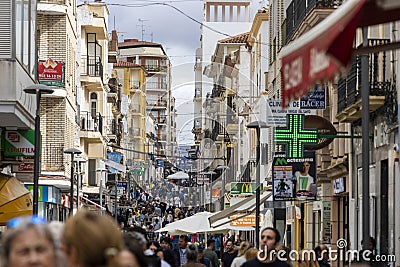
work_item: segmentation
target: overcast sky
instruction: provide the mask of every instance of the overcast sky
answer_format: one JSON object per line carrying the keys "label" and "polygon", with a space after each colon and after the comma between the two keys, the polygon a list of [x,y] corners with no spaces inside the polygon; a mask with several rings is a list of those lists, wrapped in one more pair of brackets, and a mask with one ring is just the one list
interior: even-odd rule
{"label": "overcast sky", "polygon": [[[176,100],[176,106],[178,114],[177,123],[177,139],[180,144],[194,143],[192,132],[193,123],[194,70],[195,52],[200,45],[200,38],[201,34],[200,25],[193,20],[203,21],[203,0],[174,0],[166,1],[148,0],[144,1],[140,0],[103,0],[108,6],[110,11],[109,24],[109,31],[116,29],[118,33],[120,42],[128,38],[142,39],[142,29],[144,30],[143,40],[162,44],[172,63],[172,93]],[[78,0],[78,4],[83,3],[83,0]],[[261,3],[265,1],[257,1]],[[88,0],[91,2],[95,0]]]}
{"label": "overcast sky", "polygon": [[[188,16],[198,21],[202,21],[203,11],[203,0],[189,0],[155,1],[149,0],[145,1],[129,0],[102,0],[107,3],[110,11],[109,26],[110,31],[116,29],[119,36],[119,41],[130,38],[142,39],[142,28],[144,31],[143,40],[147,41],[151,41],[162,44],[171,61],[173,67],[172,74],[172,93],[176,100],[176,105],[178,114],[177,123],[177,137],[180,144],[194,142],[191,132],[193,125],[194,68],[195,56],[195,51],[200,45],[200,25],[194,21],[187,17]],[[187,16],[169,6],[155,3],[165,3],[173,6],[187,15]]]}

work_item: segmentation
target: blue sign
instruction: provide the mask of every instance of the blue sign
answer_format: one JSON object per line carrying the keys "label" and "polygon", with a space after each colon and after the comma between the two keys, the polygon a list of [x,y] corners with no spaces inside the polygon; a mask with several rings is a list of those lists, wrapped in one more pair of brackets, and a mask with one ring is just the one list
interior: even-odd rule
{"label": "blue sign", "polygon": [[300,100],[300,108],[303,109],[318,109],[322,110],[326,109],[326,96],[325,87],[321,87],[320,85],[316,85],[314,91],[310,91],[307,95],[303,96]]}
{"label": "blue sign", "polygon": [[[120,164],[122,160],[123,154],[119,152],[109,152],[108,155],[108,159],[112,161]],[[109,173],[118,173],[118,170],[114,168],[110,167],[109,168]]]}

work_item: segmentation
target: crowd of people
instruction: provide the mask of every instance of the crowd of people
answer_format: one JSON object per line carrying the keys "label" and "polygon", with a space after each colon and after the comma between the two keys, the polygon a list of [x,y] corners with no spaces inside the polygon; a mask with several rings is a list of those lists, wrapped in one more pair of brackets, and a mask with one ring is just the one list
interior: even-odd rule
{"label": "crowd of people", "polygon": [[[216,252],[216,238],[209,238],[206,244],[193,242],[188,235],[149,237],[149,231],[137,225],[122,229],[111,216],[94,211],[82,209],[64,223],[58,222],[47,222],[38,216],[20,217],[10,220],[1,239],[1,246],[0,267],[26,267],[30,266],[55,267],[142,267],[146,266],[155,267],[176,267],[180,266],[191,267],[238,267],[263,266],[267,264],[274,267],[292,267],[291,261],[282,261],[276,258],[265,257],[273,251],[285,249],[279,246],[280,234],[276,229],[268,227],[262,230],[260,245],[268,249],[264,251],[254,248],[248,241],[236,242],[229,236],[224,237],[224,251],[220,256]],[[319,267],[318,262],[314,264],[301,264],[300,267]],[[175,247],[173,243],[175,238],[178,240]]]}

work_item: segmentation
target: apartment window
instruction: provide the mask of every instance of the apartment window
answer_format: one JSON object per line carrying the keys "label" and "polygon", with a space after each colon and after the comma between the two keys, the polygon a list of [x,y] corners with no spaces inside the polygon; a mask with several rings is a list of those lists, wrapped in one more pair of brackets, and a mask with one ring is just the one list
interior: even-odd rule
{"label": "apartment window", "polygon": [[36,0],[20,0],[15,2],[15,54],[16,58],[31,76],[34,77],[35,70],[36,64],[35,56],[36,50],[35,44],[36,12]]}
{"label": "apartment window", "polygon": [[147,70],[152,71],[158,71],[159,69],[159,61],[156,59],[146,59],[145,62],[145,66]]}

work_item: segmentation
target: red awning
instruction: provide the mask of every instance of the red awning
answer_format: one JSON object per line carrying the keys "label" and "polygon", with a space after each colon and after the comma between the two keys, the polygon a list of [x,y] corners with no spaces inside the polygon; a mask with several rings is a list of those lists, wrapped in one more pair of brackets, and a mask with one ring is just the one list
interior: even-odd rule
{"label": "red awning", "polygon": [[[300,97],[306,93],[311,85],[318,82],[326,79],[330,79],[344,67],[348,65],[354,52],[353,47],[355,34],[358,27],[380,24],[398,20],[400,19],[400,1],[396,0],[348,0],[324,20],[315,27],[283,48],[281,53],[282,57],[282,66],[281,70],[282,78],[282,94],[283,108],[290,100]],[[381,49],[390,49],[397,48],[399,43],[396,42],[397,46],[387,45]]]}

